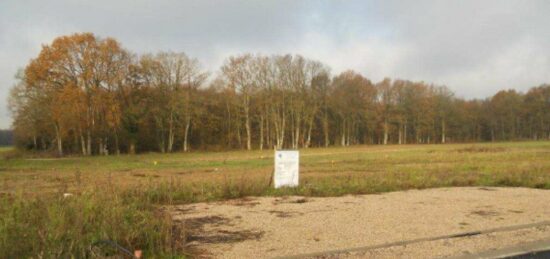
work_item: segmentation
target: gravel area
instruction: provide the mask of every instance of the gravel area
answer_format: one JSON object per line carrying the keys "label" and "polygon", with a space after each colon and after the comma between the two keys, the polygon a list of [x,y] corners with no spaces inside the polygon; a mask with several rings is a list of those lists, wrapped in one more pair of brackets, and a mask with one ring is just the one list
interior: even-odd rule
{"label": "gravel area", "polygon": [[517,246],[518,245],[540,240],[547,240],[550,236],[550,226],[542,226],[544,227],[531,228],[514,231],[502,232],[487,234],[483,234],[469,237],[437,240],[410,244],[403,246],[394,246],[386,248],[374,249],[361,252],[342,253],[336,255],[313,257],[308,258],[317,258],[334,259],[332,258],[345,259],[374,258],[434,258],[469,258],[472,254],[504,248]]}
{"label": "gravel area", "polygon": [[[267,258],[305,254],[334,250],[381,245],[395,242],[440,236],[517,225],[550,221],[550,191],[524,188],[496,188],[462,187],[404,191],[373,195],[353,195],[327,198],[293,197],[270,197],[248,198],[221,202],[189,204],[170,208],[174,219],[184,225],[189,246],[204,257],[227,258]],[[550,237],[550,227],[541,226],[517,230],[491,233],[465,237],[418,242],[412,244],[327,256],[322,258],[393,258],[398,257],[421,258],[433,258],[464,255],[543,239]]]}

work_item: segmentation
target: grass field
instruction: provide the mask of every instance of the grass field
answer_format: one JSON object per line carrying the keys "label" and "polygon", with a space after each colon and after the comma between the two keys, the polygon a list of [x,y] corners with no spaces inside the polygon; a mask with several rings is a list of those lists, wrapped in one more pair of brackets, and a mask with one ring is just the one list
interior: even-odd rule
{"label": "grass field", "polygon": [[[242,151],[211,153],[146,154],[131,156],[43,158],[9,155],[13,152],[0,148],[0,188],[0,257],[17,257],[40,254],[55,257],[73,254],[88,256],[90,243],[103,239],[114,240],[127,248],[142,249],[149,256],[179,256],[185,253],[184,230],[176,228],[162,212],[162,205],[265,195],[334,196],[348,194],[365,194],[416,188],[459,186],[520,186],[550,189],[550,142],[509,142],[511,143],[477,144],[362,146],[342,148],[310,149],[301,151],[301,164],[300,187],[275,190],[269,186],[273,167],[273,151]],[[69,198],[62,198],[64,193],[75,194]],[[25,241],[15,241],[25,236]]]}
{"label": "grass field", "polygon": [[0,154],[2,154],[7,152],[13,150],[13,147],[9,146],[0,146]]}

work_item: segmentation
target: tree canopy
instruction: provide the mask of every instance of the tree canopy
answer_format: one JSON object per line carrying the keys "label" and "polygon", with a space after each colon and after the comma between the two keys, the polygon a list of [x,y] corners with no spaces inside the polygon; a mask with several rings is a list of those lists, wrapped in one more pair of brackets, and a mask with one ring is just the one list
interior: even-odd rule
{"label": "tree canopy", "polygon": [[163,52],[138,56],[125,49],[115,39],[97,37],[89,32],[57,37],[50,45],[44,45],[41,52],[17,75],[18,83],[12,88],[8,105],[12,113],[15,143],[21,148],[39,150],[54,150],[60,155],[66,154],[99,155],[153,151],[168,152],[202,149],[221,150],[230,149],[299,148],[329,145],[435,143],[515,140],[520,139],[550,139],[550,85],[543,85],[531,88],[526,94],[506,89],[485,100],[466,100],[456,97],[448,88],[422,82],[386,78],[380,82],[373,82],[356,71],[346,71],[334,76],[330,75],[330,68],[321,62],[296,55],[259,55],[246,54],[228,57],[215,77],[202,69],[198,60],[183,53]]}

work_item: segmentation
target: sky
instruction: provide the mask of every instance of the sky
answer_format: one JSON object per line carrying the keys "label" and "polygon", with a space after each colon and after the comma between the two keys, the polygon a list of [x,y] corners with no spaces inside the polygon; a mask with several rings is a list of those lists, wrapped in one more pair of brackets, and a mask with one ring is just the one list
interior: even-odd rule
{"label": "sky", "polygon": [[80,32],[91,32],[101,37],[112,37],[120,41],[125,48],[137,54],[167,51],[183,52],[200,60],[202,67],[215,75],[219,67],[227,57],[247,52],[265,54],[297,54],[326,63],[334,74],[353,68],[376,83],[386,77],[428,82],[449,87],[459,98],[486,98],[503,89],[525,91],[531,87],[550,82],[550,1],[469,0],[387,1],[257,0],[195,1],[179,0],[89,0],[44,1],[40,0],[1,0],[0,5],[0,128],[10,128],[11,120],[7,107],[8,90],[15,84],[14,74],[39,53],[42,45],[51,43],[55,37]]}

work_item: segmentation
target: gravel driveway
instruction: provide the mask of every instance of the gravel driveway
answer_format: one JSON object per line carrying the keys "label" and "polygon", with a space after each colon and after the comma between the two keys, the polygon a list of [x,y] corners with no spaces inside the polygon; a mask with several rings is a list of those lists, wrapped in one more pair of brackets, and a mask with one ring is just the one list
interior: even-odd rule
{"label": "gravel driveway", "polygon": [[[524,188],[502,188],[464,187],[406,191],[372,195],[359,195],[325,198],[285,197],[255,197],[220,202],[183,205],[170,208],[174,219],[185,226],[188,245],[204,257],[225,258],[267,258],[291,256],[333,258],[393,258],[397,257],[424,258],[458,256],[550,238],[550,225],[543,222],[550,221],[550,191]],[[533,223],[531,226],[449,238],[441,238],[442,236],[494,229]]]}

